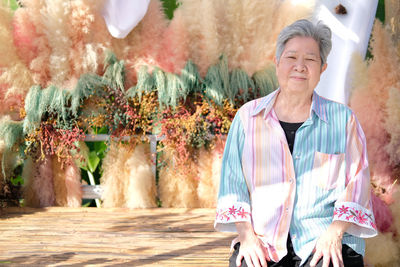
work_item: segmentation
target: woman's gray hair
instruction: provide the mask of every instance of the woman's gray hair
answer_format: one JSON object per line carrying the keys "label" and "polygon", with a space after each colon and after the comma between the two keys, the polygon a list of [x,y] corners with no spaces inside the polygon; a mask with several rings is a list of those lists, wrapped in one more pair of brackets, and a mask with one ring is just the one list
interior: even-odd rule
{"label": "woman's gray hair", "polygon": [[284,28],[280,33],[277,40],[276,47],[276,59],[278,63],[284,50],[286,43],[291,39],[298,36],[303,37],[310,37],[314,39],[319,45],[320,54],[321,62],[321,67],[325,64],[329,53],[332,47],[331,36],[331,31],[329,27],[324,24],[320,21],[316,24],[314,24],[307,20],[303,19],[297,21],[290,25]]}

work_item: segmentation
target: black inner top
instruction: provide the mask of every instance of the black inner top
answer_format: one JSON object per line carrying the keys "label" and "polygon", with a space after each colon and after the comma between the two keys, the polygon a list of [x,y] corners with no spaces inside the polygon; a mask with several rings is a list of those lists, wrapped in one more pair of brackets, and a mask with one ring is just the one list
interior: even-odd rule
{"label": "black inner top", "polygon": [[281,126],[283,129],[285,133],[286,138],[289,146],[290,152],[293,153],[293,148],[295,137],[296,132],[299,127],[303,124],[303,122],[295,123],[291,123],[280,121],[279,121]]}

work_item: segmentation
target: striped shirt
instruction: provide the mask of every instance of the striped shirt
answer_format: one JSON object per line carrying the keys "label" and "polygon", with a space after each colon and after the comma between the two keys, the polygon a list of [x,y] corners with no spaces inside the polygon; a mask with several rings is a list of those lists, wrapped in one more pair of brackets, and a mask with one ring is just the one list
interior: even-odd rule
{"label": "striped shirt", "polygon": [[344,235],[342,241],[360,254],[364,255],[365,245],[363,238],[376,236],[377,232],[370,199],[371,193],[365,136],[353,112],[347,106],[323,98],[314,91],[309,117],[296,132],[293,154],[291,154],[282,128],[273,108],[279,89],[265,97],[248,102],[239,109],[232,123],[225,146],[215,224],[215,228],[220,231],[236,231],[235,222],[250,221],[255,232],[267,249],[270,259],[277,262],[287,254],[286,243],[289,232],[295,253],[302,259],[302,264],[311,255],[317,240],[335,219],[353,223]]}

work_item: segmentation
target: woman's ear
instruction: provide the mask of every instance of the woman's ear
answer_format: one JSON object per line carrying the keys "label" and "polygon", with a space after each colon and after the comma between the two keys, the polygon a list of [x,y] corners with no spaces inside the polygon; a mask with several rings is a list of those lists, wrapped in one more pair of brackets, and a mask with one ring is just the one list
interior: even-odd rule
{"label": "woman's ear", "polygon": [[321,74],[325,71],[327,67],[327,63],[325,63],[321,68]]}

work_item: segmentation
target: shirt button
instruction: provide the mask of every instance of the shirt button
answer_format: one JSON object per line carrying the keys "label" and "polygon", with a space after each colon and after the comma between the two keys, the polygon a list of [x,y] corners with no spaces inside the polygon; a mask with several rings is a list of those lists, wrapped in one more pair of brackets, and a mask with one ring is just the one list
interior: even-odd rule
{"label": "shirt button", "polygon": [[290,178],[289,183],[293,183],[293,179],[291,179]]}
{"label": "shirt button", "polygon": [[289,208],[284,209],[287,211],[289,211]]}
{"label": "shirt button", "polygon": [[295,239],[296,239],[296,235],[293,235],[292,238]]}
{"label": "shirt button", "polygon": [[298,155],[295,155],[295,159],[300,159],[300,154],[296,154]]}

